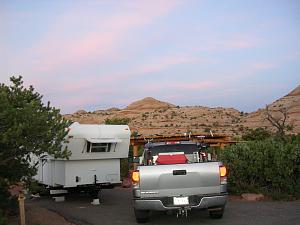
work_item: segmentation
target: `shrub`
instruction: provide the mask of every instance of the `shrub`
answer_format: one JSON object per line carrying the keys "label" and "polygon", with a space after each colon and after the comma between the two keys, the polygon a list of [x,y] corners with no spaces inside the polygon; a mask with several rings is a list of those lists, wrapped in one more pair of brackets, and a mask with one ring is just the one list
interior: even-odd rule
{"label": "shrub", "polygon": [[120,159],[120,171],[121,179],[128,177],[128,172],[130,168],[130,165],[127,158],[122,158],[124,159]]}
{"label": "shrub", "polygon": [[263,140],[251,141],[230,146],[219,152],[219,158],[227,166],[229,173],[228,177],[229,185],[229,191],[238,194],[245,192],[263,193],[271,196],[275,199],[281,198],[300,197],[300,136],[288,137],[284,139],[280,139],[274,137]]}
{"label": "shrub", "polygon": [[114,125],[128,125],[130,121],[130,119],[128,118],[113,118],[111,119],[107,119],[105,120],[105,124]]}
{"label": "shrub", "polygon": [[219,126],[219,123],[218,122],[214,122],[213,125],[213,126],[217,127],[215,126]]}
{"label": "shrub", "polygon": [[138,135],[138,131],[134,131],[131,133],[131,137],[138,138],[139,134]]}
{"label": "shrub", "polygon": [[210,132],[210,128],[206,128],[205,127],[204,132]]}
{"label": "shrub", "polygon": [[270,137],[271,137],[271,132],[270,132],[264,128],[260,128],[262,127],[259,128],[246,130],[248,131],[242,136],[243,140],[251,141],[252,140],[264,140]]}

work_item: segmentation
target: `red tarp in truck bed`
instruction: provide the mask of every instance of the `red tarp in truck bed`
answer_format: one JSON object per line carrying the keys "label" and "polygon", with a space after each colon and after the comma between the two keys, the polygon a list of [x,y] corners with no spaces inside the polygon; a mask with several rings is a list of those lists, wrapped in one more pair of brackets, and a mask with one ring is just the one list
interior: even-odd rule
{"label": "red tarp in truck bed", "polygon": [[169,154],[171,155],[158,155],[158,159],[157,157],[156,163],[157,165],[168,164],[183,164],[187,163],[187,159],[185,155],[183,154],[177,154],[173,155]]}

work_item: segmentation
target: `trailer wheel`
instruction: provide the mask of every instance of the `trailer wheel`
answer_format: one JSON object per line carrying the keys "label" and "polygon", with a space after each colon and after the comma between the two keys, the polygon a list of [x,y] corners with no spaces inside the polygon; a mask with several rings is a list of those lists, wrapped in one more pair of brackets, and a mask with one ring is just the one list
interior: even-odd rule
{"label": "trailer wheel", "polygon": [[224,211],[224,207],[222,207],[222,208],[218,210],[214,210],[213,208],[213,210],[209,210],[210,218],[215,219],[221,219],[223,216]]}
{"label": "trailer wheel", "polygon": [[135,217],[137,222],[140,223],[146,223],[149,219],[149,211],[147,210],[138,210],[134,209]]}

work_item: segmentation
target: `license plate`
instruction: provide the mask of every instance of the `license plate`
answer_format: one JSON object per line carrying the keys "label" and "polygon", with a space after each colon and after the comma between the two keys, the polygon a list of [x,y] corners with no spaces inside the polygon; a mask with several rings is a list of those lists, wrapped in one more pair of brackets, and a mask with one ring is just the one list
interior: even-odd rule
{"label": "license plate", "polygon": [[188,197],[173,197],[173,201],[174,205],[188,205],[189,204],[189,200]]}

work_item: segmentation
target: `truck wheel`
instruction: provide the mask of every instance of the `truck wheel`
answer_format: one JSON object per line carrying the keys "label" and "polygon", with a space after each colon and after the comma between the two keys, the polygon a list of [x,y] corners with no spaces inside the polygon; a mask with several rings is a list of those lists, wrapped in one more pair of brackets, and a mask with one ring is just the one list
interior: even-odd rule
{"label": "truck wheel", "polygon": [[211,210],[209,211],[210,217],[210,218],[215,219],[221,219],[223,216],[224,211],[224,207],[219,210]]}
{"label": "truck wheel", "polygon": [[149,219],[149,211],[147,210],[135,210],[137,209],[134,210],[136,221],[139,223],[146,223]]}

